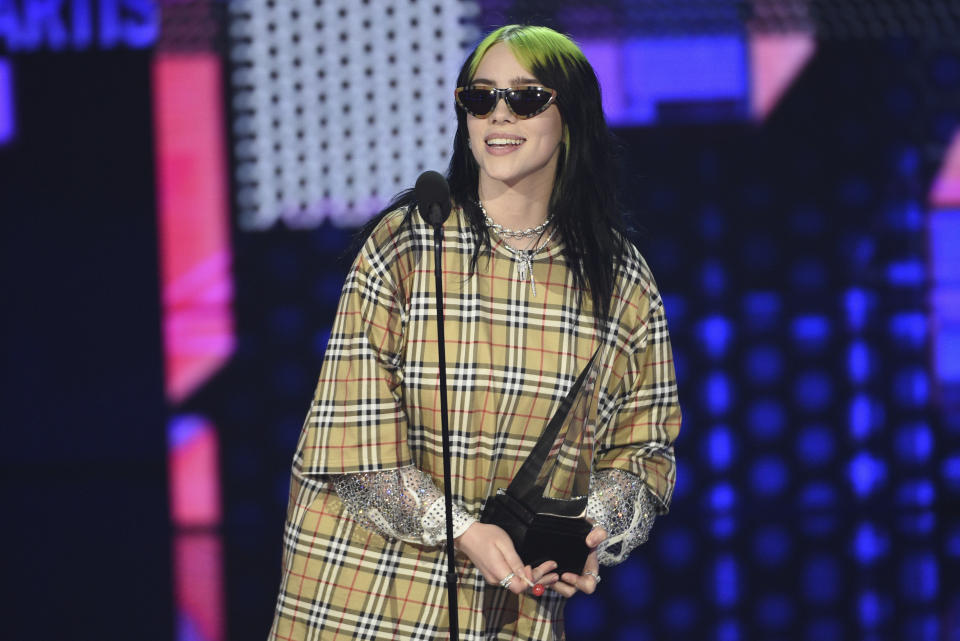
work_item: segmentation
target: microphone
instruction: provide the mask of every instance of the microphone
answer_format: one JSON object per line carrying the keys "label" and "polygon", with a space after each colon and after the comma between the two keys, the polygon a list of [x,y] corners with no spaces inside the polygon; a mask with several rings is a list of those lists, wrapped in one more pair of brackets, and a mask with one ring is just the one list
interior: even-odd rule
{"label": "microphone", "polygon": [[427,223],[435,226],[442,225],[451,212],[450,190],[446,179],[436,171],[429,170],[422,173],[418,178],[415,185],[415,196],[418,202],[419,212]]}
{"label": "microphone", "polygon": [[457,582],[453,536],[451,466],[451,447],[449,430],[443,304],[443,284],[441,263],[443,234],[442,225],[451,212],[450,190],[446,179],[437,171],[426,171],[418,177],[414,190],[420,214],[427,223],[433,226],[435,293],[439,371],[442,448],[443,456],[444,495],[446,514],[446,542],[447,572],[446,576],[449,617],[449,637],[451,641],[459,641]]}

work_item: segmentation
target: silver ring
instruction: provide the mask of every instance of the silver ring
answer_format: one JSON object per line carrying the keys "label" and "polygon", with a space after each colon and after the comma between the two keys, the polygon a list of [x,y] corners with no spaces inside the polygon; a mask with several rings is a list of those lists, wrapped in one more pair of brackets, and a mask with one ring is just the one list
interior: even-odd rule
{"label": "silver ring", "polygon": [[601,579],[600,575],[592,571],[584,571],[584,574],[592,576],[595,580],[595,584],[599,586]]}
{"label": "silver ring", "polygon": [[515,572],[511,572],[499,582],[500,586],[505,589],[509,589],[510,584],[515,576]]}

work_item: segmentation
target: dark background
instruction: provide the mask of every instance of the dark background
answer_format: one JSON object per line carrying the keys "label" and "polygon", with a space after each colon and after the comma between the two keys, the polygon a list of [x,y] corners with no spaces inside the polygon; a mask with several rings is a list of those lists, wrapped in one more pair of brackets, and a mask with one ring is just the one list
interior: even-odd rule
{"label": "dark background", "polygon": [[[864,15],[837,16],[820,3],[817,53],[767,122],[696,122],[677,106],[654,126],[618,130],[623,160],[622,200],[633,216],[637,240],[665,294],[685,415],[678,447],[679,481],[671,514],[658,520],[650,541],[618,568],[607,569],[597,597],[576,596],[568,608],[570,639],[960,639],[960,484],[947,465],[960,451],[960,414],[950,398],[936,396],[929,327],[908,320],[927,317],[929,280],[897,277],[904,260],[928,265],[927,193],[960,120],[960,40],[913,33],[861,35],[851,26]],[[119,50],[106,53],[16,54],[19,137],[0,150],[0,255],[3,277],[3,560],[2,637],[13,639],[170,639],[175,635],[164,433],[170,409],[164,401],[148,52]],[[314,385],[347,261],[341,258],[352,232],[327,225],[312,231],[233,232],[237,350],[230,364],[176,411],[204,413],[220,426],[228,639],[264,639],[279,581],[280,540],[290,458]],[[483,25],[530,18],[564,27],[559,8],[487,2]],[[851,409],[859,398],[874,410],[868,421],[853,420]],[[849,355],[856,344],[866,349],[866,366]]]}

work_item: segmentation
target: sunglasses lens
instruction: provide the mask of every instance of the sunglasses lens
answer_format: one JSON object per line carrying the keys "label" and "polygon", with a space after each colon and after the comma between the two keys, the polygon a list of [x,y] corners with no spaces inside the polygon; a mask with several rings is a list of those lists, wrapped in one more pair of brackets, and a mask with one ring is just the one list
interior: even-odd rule
{"label": "sunglasses lens", "polygon": [[495,94],[492,90],[486,89],[468,88],[461,91],[458,95],[459,102],[465,110],[476,117],[482,117],[487,115],[494,109],[495,103]]}
{"label": "sunglasses lens", "polygon": [[551,93],[541,88],[532,87],[512,90],[507,94],[507,98],[510,108],[517,116],[526,117],[536,114],[548,104],[552,97]]}

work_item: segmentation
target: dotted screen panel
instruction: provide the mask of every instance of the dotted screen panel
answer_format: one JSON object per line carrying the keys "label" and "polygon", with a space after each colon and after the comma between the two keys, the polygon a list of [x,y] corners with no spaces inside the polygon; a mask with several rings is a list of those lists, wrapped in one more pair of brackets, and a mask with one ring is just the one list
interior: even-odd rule
{"label": "dotted screen panel", "polygon": [[455,122],[453,91],[458,70],[480,33],[469,22],[478,10],[473,2],[337,0],[235,0],[229,4],[229,24],[235,173],[238,214],[241,228],[249,230],[267,229],[279,223],[291,228],[311,228],[328,219],[339,225],[359,225],[386,204],[395,193],[413,185],[418,174],[427,169],[444,170],[448,162]]}

